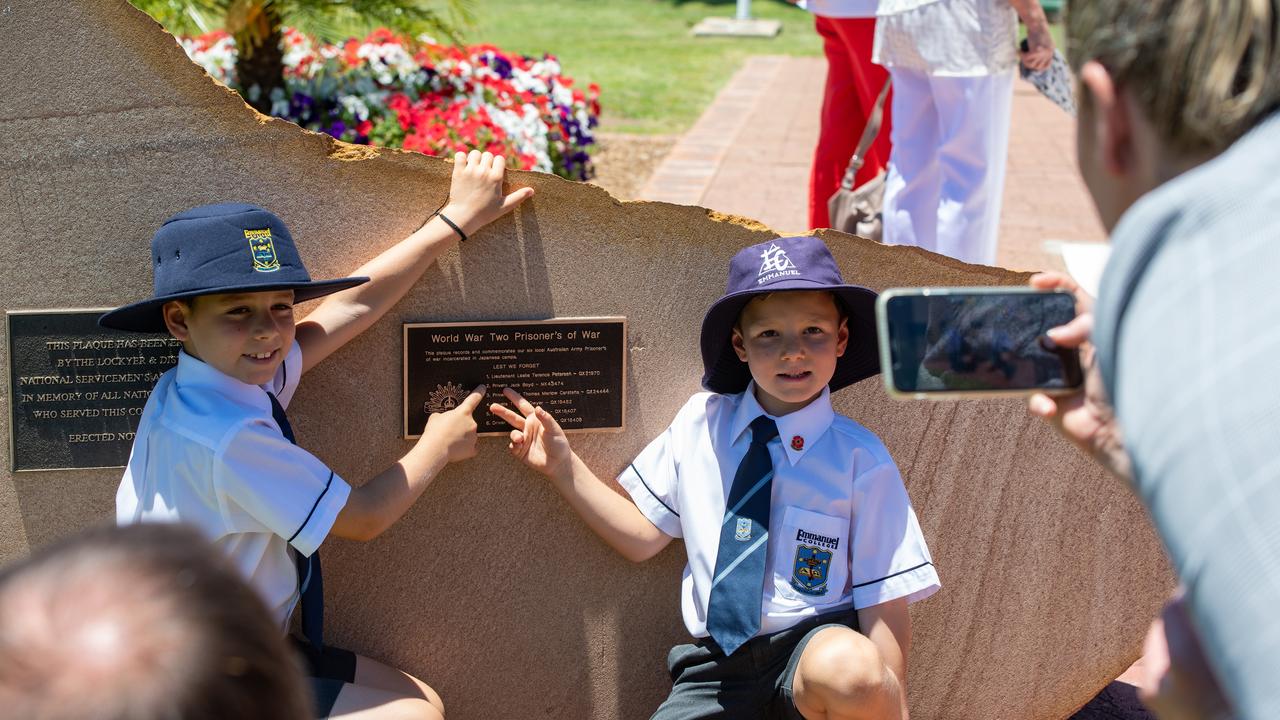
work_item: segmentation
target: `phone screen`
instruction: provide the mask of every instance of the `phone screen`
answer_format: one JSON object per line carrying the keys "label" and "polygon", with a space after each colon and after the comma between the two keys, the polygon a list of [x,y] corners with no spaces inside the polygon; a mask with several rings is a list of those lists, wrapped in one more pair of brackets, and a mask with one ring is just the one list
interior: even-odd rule
{"label": "phone screen", "polygon": [[966,293],[949,289],[942,293],[894,295],[885,302],[891,378],[895,388],[902,393],[935,393],[1066,389],[1080,386],[1082,377],[1077,350],[1059,348],[1044,334],[1048,329],[1068,322],[1075,317],[1075,300],[1070,294],[1053,292]]}

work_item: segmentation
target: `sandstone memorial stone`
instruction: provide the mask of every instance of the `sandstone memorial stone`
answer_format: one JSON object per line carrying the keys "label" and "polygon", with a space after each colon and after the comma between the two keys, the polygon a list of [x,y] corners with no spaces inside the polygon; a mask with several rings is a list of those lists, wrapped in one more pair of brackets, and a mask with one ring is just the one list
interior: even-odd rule
{"label": "sandstone memorial stone", "polygon": [[101,311],[10,312],[6,314],[9,356],[10,448],[13,471],[123,467],[127,461],[142,410],[151,389],[160,375],[176,363],[179,343],[168,336],[142,336],[98,327],[96,320]]}
{"label": "sandstone memorial stone", "polygon": [[[417,438],[430,413],[451,410],[477,385],[484,384],[489,388],[481,407],[506,401],[500,390],[505,386],[514,388],[533,404],[544,406],[567,432],[595,430],[622,430],[625,413],[626,318],[578,318],[528,322],[436,323],[405,323],[404,328],[404,378],[405,438]],[[480,434],[507,435],[511,427],[494,415],[477,418]]]}
{"label": "sandstone memorial stone", "polygon": [[[346,145],[256,113],[194,65],[162,27],[122,0],[2,0],[0,18],[0,251],[6,263],[0,306],[7,310],[113,306],[150,295],[147,243],[161,221],[182,209],[216,201],[253,201],[285,219],[314,277],[339,277],[414,230],[445,200],[452,164],[418,154]],[[1063,720],[1137,659],[1145,628],[1173,587],[1169,571],[1140,505],[1123,486],[1014,401],[895,402],[871,379],[834,395],[835,408],[878,433],[899,465],[941,578],[943,590],[912,608],[909,698],[914,719]],[[670,645],[687,641],[677,598],[685,552],[678,541],[646,564],[629,564],[599,541],[546,482],[521,468],[498,437],[480,439],[476,458],[448,467],[397,524],[371,544],[325,541],[326,639],[410,671],[440,691],[452,718],[637,720],[648,717],[671,685],[663,662]],[[775,235],[759,223],[697,207],[616,200],[599,188],[543,174],[511,172],[510,181],[535,188],[534,198],[445,254],[384,318],[308,373],[288,410],[298,441],[351,483],[359,484],[403,456],[403,324],[582,317],[627,317],[624,431],[576,434],[573,447],[603,478],[617,475],[700,387],[699,328],[704,311],[724,290],[728,260],[737,250]],[[0,459],[0,562],[112,516],[120,469],[14,473],[7,444]],[[894,286],[1024,284],[1027,274],[964,264],[912,248],[894,247],[823,231],[846,280],[878,290]],[[12,393],[5,389],[0,432],[12,433]],[[9,375],[11,334],[3,331],[0,374]]]}

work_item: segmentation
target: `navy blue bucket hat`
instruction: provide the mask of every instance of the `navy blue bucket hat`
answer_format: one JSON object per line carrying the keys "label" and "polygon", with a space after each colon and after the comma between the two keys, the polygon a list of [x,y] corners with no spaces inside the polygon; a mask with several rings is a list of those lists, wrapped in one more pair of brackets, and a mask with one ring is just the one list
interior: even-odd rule
{"label": "navy blue bucket hat", "polygon": [[368,282],[368,277],[353,277],[313,282],[304,266],[287,227],[279,217],[261,207],[239,203],[222,203],[196,207],[169,217],[152,238],[150,260],[154,273],[154,294],[152,298],[115,309],[100,316],[98,322],[103,327],[136,332],[164,332],[166,328],[160,308],[169,301],[219,293],[295,290],[295,303],[313,299]]}
{"label": "navy blue bucket hat", "polygon": [[845,284],[834,259],[826,245],[817,237],[786,237],[752,246],[740,251],[731,259],[726,293],[708,311],[703,322],[701,334],[701,349],[704,366],[703,387],[717,393],[731,394],[745,391],[751,378],[748,365],[739,359],[731,344],[732,330],[743,308],[753,297],[767,293],[790,291],[830,291],[837,297],[847,315],[849,341],[845,352],[839,359],[829,386],[834,391],[880,373],[878,343],[874,317],[876,293],[864,287]]}

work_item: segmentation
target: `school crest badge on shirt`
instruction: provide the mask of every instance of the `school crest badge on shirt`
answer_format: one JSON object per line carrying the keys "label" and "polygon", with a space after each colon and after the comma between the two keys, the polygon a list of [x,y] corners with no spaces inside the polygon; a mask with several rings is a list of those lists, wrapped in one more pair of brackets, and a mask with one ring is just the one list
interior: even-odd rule
{"label": "school crest badge on shirt", "polygon": [[815,546],[797,545],[793,568],[792,587],[799,592],[808,595],[824,595],[827,591],[828,574],[833,553],[830,550]]}
{"label": "school crest badge on shirt", "polygon": [[244,230],[244,234],[249,244],[253,261],[253,269],[257,272],[274,272],[281,268],[274,246],[270,228]]}

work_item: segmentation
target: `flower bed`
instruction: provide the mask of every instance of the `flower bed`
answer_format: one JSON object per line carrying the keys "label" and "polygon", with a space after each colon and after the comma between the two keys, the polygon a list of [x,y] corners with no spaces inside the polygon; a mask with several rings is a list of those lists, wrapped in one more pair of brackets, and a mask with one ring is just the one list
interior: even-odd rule
{"label": "flower bed", "polygon": [[[555,173],[574,180],[587,180],[594,174],[588,151],[599,116],[599,87],[592,83],[586,91],[574,87],[573,79],[563,75],[554,55],[538,59],[510,54],[489,45],[458,47],[409,42],[386,30],[377,30],[362,40],[350,40],[340,45],[318,44],[296,30],[286,29],[284,43],[285,89],[272,95],[272,114],[349,142],[402,148],[439,156],[475,148],[503,154],[511,167]],[[190,57],[217,79],[236,88],[234,39],[220,31],[180,41]]]}

